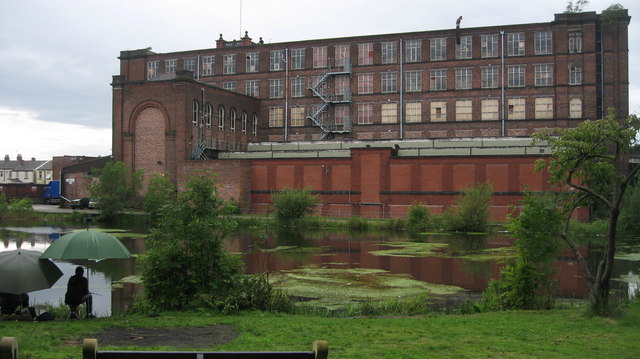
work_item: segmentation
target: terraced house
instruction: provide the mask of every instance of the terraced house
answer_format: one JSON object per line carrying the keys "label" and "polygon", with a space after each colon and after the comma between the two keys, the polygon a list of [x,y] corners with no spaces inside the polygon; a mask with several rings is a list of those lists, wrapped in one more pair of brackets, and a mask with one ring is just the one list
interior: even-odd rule
{"label": "terraced house", "polygon": [[601,118],[609,107],[615,107],[622,118],[628,114],[628,26],[630,18],[625,10],[606,17],[594,12],[555,14],[553,22],[464,28],[459,18],[454,29],[276,43],[252,40],[247,33],[240,40],[226,41],[221,34],[214,48],[170,53],[155,53],[150,48],[120,52],[120,74],[113,77],[113,156],[147,175],[165,174],[181,185],[192,171],[209,170],[218,173],[223,195],[239,199],[247,211],[268,211],[271,193],[290,187],[311,188],[322,200],[321,213],[338,216],[361,215],[371,217],[403,216],[412,202],[425,202],[434,213],[444,210],[462,190],[479,182],[490,182],[495,193],[491,209],[495,220],[504,219],[510,206],[517,203],[524,191],[549,191],[546,174],[533,171],[535,160],[550,153],[544,145],[531,143],[530,134],[541,129],[574,126],[583,120]]}

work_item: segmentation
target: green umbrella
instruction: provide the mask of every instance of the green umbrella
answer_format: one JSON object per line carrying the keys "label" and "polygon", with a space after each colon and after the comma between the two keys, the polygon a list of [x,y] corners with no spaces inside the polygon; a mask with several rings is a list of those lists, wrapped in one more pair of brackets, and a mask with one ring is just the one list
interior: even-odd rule
{"label": "green umbrella", "polygon": [[50,288],[62,275],[61,271],[51,260],[40,259],[41,253],[42,252],[18,249],[19,250],[0,252],[0,292],[14,294],[20,294],[27,293],[38,290]]}
{"label": "green umbrella", "polygon": [[123,244],[115,237],[107,233],[88,230],[84,230],[65,234],[53,242],[44,252],[40,258],[62,259],[64,260],[85,259],[101,260],[104,259],[128,258],[132,255]]}

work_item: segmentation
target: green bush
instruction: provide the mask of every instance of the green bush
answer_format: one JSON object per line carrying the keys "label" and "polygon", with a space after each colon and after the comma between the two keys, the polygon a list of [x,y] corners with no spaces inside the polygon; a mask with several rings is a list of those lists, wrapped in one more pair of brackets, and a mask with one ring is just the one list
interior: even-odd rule
{"label": "green bush", "polygon": [[465,190],[462,196],[459,196],[455,201],[454,206],[443,213],[442,218],[444,229],[448,231],[463,232],[485,232],[487,228],[489,213],[489,206],[493,193],[492,187],[487,183],[483,183],[474,186]]}
{"label": "green bush", "polygon": [[407,221],[406,225],[409,232],[415,233],[420,232],[426,230],[429,226],[429,214],[427,206],[421,203],[414,203],[409,209],[407,217]]}
{"label": "green bush", "polygon": [[359,216],[351,216],[348,221],[348,229],[351,231],[361,232],[362,231],[367,231],[369,228],[369,224],[367,220]]}
{"label": "green bush", "polygon": [[285,189],[282,191],[272,195],[272,200],[275,210],[275,217],[278,224],[284,226],[297,226],[303,217],[313,214],[316,206],[320,202],[316,197],[312,195],[310,189]]}

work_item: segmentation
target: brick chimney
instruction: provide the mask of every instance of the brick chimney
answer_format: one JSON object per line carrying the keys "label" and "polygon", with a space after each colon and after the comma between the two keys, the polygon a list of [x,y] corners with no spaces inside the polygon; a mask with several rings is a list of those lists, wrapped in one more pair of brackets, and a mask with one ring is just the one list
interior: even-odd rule
{"label": "brick chimney", "polygon": [[5,154],[4,159],[4,161],[9,161],[10,159],[9,155],[7,154]]}
{"label": "brick chimney", "polygon": [[24,161],[21,154],[18,154],[17,156],[17,160],[20,166],[21,164],[21,166],[24,165]]}
{"label": "brick chimney", "polygon": [[241,38],[241,39],[242,46],[248,46],[252,45],[251,39],[248,35],[248,31],[245,31],[245,36]]}
{"label": "brick chimney", "polygon": [[225,47],[225,41],[222,34],[220,34],[220,38],[216,41],[216,48],[221,48]]}

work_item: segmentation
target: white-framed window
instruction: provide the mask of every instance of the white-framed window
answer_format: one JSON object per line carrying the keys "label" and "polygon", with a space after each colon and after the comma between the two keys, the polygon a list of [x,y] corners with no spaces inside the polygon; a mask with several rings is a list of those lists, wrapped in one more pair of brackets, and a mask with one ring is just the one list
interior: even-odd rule
{"label": "white-framed window", "polygon": [[535,99],[535,119],[553,119],[554,112],[553,109],[553,97],[539,97]]}
{"label": "white-framed window", "polygon": [[583,35],[581,31],[572,31],[568,33],[568,49],[569,53],[582,53],[583,41]]}
{"label": "white-framed window", "polygon": [[281,79],[270,79],[269,82],[269,97],[272,98],[283,98],[283,80]]}
{"label": "white-framed window", "polygon": [[381,123],[385,124],[388,123],[397,123],[397,103],[393,102],[389,103],[388,102],[386,103],[382,103],[381,108]]}
{"label": "white-framed window", "polygon": [[361,44],[358,44],[358,64],[361,65],[369,65],[373,64],[374,52],[372,43],[365,43]]}
{"label": "white-framed window", "polygon": [[457,68],[459,69],[455,69],[456,77],[456,89],[460,90],[463,89],[471,89],[472,87],[472,69],[470,68]]}
{"label": "white-framed window", "polygon": [[370,73],[360,73],[357,75],[358,87],[358,93],[361,94],[369,94],[373,93],[374,74]]}
{"label": "white-framed window", "polygon": [[485,58],[498,57],[498,34],[489,34],[487,35],[481,35],[481,57]]}
{"label": "white-framed window", "polygon": [[372,124],[373,104],[371,103],[359,103],[358,102],[357,107],[358,124]]}
{"label": "white-framed window", "polygon": [[534,50],[536,55],[551,54],[553,48],[552,31],[545,31],[543,32],[535,32],[534,40]]}
{"label": "white-framed window", "polygon": [[269,127],[282,127],[283,125],[283,116],[284,112],[282,107],[270,107],[269,110]]}
{"label": "white-framed window", "polygon": [[496,66],[491,66],[487,67],[481,67],[481,88],[497,88],[499,84],[499,68]]}
{"label": "white-framed window", "polygon": [[507,115],[509,120],[524,120],[526,113],[526,102],[525,98],[516,97],[514,98],[510,98],[507,100],[508,110]]}
{"label": "white-framed window", "polygon": [[481,99],[481,121],[494,121],[499,119],[498,115],[499,105],[498,99]]}
{"label": "white-framed window", "polygon": [[397,62],[397,42],[394,41],[390,42],[381,42],[381,60],[382,64],[389,64]]}
{"label": "white-framed window", "polygon": [[432,122],[446,122],[446,115],[447,111],[446,106],[447,105],[446,101],[433,101],[430,103],[431,121]]}
{"label": "white-framed window", "polygon": [[245,94],[248,96],[259,98],[259,80],[248,80],[246,81],[245,82]]}
{"label": "white-framed window", "polygon": [[445,90],[447,89],[446,78],[446,69],[435,69],[430,71],[430,90],[432,91]]}
{"label": "white-framed window", "polygon": [[326,68],[327,66],[327,47],[315,47],[311,50],[313,50],[313,68]]}
{"label": "white-framed window", "polygon": [[525,33],[507,33],[507,56],[525,56]]}
{"label": "white-framed window", "polygon": [[344,67],[345,65],[350,63],[350,46],[348,45],[337,45],[334,48],[335,67]]}
{"label": "white-framed window", "polygon": [[227,55],[223,55],[223,74],[235,74],[236,72],[236,55],[234,54],[225,54]]}
{"label": "white-framed window", "polygon": [[193,126],[197,126],[200,119],[199,113],[200,109],[200,106],[197,100],[193,100],[192,105],[192,122]]}
{"label": "white-framed window", "polygon": [[258,122],[258,118],[257,114],[253,114],[252,119],[252,134],[253,136],[257,136]]}
{"label": "white-framed window", "polygon": [[397,73],[395,72],[383,72],[385,73],[381,73],[381,92],[384,93],[393,93],[397,92]]}
{"label": "white-framed window", "polygon": [[508,87],[525,87],[525,65],[514,65],[510,66],[507,66],[508,76]]}
{"label": "white-framed window", "polygon": [[168,74],[175,74],[176,72],[176,65],[177,61],[175,59],[171,59],[169,60],[165,60],[165,73]]}
{"label": "white-framed window", "polygon": [[158,59],[154,61],[148,61],[147,64],[147,80],[149,80],[156,79],[158,75],[159,63]]}
{"label": "white-framed window", "polygon": [[456,100],[456,106],[455,121],[472,121],[472,99],[462,99],[460,100]]}
{"label": "white-framed window", "polygon": [[230,132],[234,133],[236,129],[237,115],[235,108],[232,108],[230,112]]}
{"label": "white-framed window", "polygon": [[218,129],[220,130],[224,130],[225,116],[225,110],[223,106],[219,104],[217,113],[218,123]]}
{"label": "white-framed window", "polygon": [[417,92],[422,91],[422,71],[405,71],[405,90],[408,92]]}
{"label": "white-framed window", "polygon": [[472,57],[472,36],[461,36],[460,39],[460,44],[456,44],[456,59],[471,59]]}
{"label": "white-framed window", "polygon": [[291,126],[297,126],[295,127],[304,126],[305,114],[305,107],[303,106],[294,106],[290,108],[291,114]]}
{"label": "white-framed window", "polygon": [[582,83],[582,64],[578,63],[574,63],[569,65],[569,84],[572,85],[581,85]]}
{"label": "white-framed window", "polygon": [[305,93],[305,78],[303,77],[295,77],[291,78],[291,96],[294,97],[304,97]]}
{"label": "white-framed window", "polygon": [[246,134],[247,133],[248,121],[248,115],[246,111],[243,111],[241,116],[241,128],[242,134]]}
{"label": "white-framed window", "polygon": [[283,50],[272,50],[270,53],[270,71],[283,71],[284,69],[284,59]]}
{"label": "white-framed window", "polygon": [[422,103],[419,101],[410,101],[405,103],[405,121],[408,123],[417,123],[422,121]]}
{"label": "white-framed window", "polygon": [[335,95],[342,95],[349,94],[350,92],[350,76],[336,76],[335,79]]}
{"label": "white-framed window", "polygon": [[208,102],[205,106],[205,112],[204,114],[206,126],[207,128],[211,128],[212,124],[212,105],[209,103]]}
{"label": "white-framed window", "polygon": [[245,72],[249,73],[258,72],[259,70],[259,52],[251,52],[246,54]]}
{"label": "white-framed window", "polygon": [[418,39],[412,40],[407,40],[405,44],[405,62],[421,62],[422,44],[422,40]]}
{"label": "white-framed window", "polygon": [[190,57],[192,58],[187,58],[183,59],[184,70],[191,71],[194,73],[196,73],[197,68],[197,58],[195,57]]}
{"label": "white-framed window", "polygon": [[223,89],[230,91],[236,92],[237,90],[237,82],[235,81],[229,81],[227,82],[223,82],[222,85]]}
{"label": "white-framed window", "polygon": [[447,38],[434,38],[430,40],[430,61],[439,61],[446,60],[446,53],[447,49],[446,42]]}
{"label": "white-framed window", "polygon": [[336,105],[335,108],[334,114],[334,118],[335,124],[340,126],[347,125],[350,123],[350,106],[348,105]]}
{"label": "white-framed window", "polygon": [[535,86],[549,86],[553,85],[553,64],[535,64]]}
{"label": "white-framed window", "polygon": [[291,52],[291,69],[294,70],[304,69],[305,67],[305,49],[303,48],[301,49],[292,49]]}
{"label": "white-framed window", "polygon": [[202,70],[202,75],[205,76],[210,76],[215,74],[215,56],[205,56],[201,59],[203,59]]}
{"label": "white-framed window", "polygon": [[580,98],[571,98],[569,102],[569,117],[573,119],[580,118],[582,118],[582,99]]}

